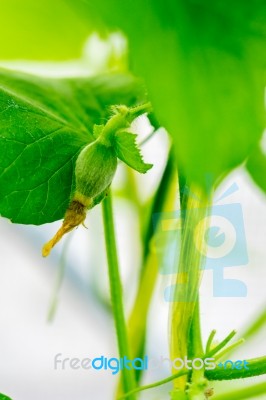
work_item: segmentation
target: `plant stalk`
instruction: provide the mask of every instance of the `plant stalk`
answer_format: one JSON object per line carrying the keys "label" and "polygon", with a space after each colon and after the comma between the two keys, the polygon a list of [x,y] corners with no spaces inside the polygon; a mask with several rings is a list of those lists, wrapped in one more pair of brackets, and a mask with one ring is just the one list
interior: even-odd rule
{"label": "plant stalk", "polygon": [[[196,358],[198,353],[203,353],[201,341],[200,325],[198,311],[198,292],[199,288],[202,264],[202,258],[204,250],[204,236],[207,226],[207,222],[206,215],[209,204],[206,194],[198,188],[191,186],[192,194],[185,197],[183,196],[181,207],[182,229],[182,237],[180,255],[177,272],[173,288],[173,294],[171,312],[171,330],[170,347],[171,359],[179,358],[183,359],[187,356],[193,354]],[[174,389],[172,393],[172,399],[175,399],[175,393],[186,390],[187,379],[185,376],[174,380]],[[192,379],[195,384],[205,377],[192,374]]]}
{"label": "plant stalk", "polygon": [[129,397],[128,396],[133,393],[137,393],[150,389],[155,388],[170,382],[176,378],[187,374],[187,371],[183,370],[182,370],[177,373],[154,383],[143,386],[141,386],[135,389],[131,392],[127,393],[123,396],[118,399],[118,400],[122,400]]}
{"label": "plant stalk", "polygon": [[266,374],[266,356],[262,356],[264,357],[260,357],[253,359],[245,360],[247,364],[247,368],[238,369],[230,367],[224,368],[226,369],[217,367],[214,369],[205,371],[205,377],[209,380],[227,380],[247,378],[261,375]]}
{"label": "plant stalk", "polygon": [[[112,307],[116,331],[117,337],[119,354],[120,358],[127,356],[130,360],[130,352],[128,344],[127,332],[124,311],[123,302],[122,287],[119,268],[115,232],[113,214],[111,192],[102,203],[102,208],[104,228],[108,267],[111,301]],[[132,391],[136,387],[135,382],[134,370],[123,369],[121,372],[122,374],[122,380],[124,393]],[[133,393],[129,398],[129,400],[135,400],[135,396]]]}

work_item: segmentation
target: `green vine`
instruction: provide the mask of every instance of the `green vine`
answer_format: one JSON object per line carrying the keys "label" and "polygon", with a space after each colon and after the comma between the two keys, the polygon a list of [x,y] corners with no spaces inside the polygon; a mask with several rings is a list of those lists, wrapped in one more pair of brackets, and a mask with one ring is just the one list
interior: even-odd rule
{"label": "green vine", "polygon": [[[121,358],[125,356],[130,357],[130,350],[128,344],[127,332],[123,304],[123,299],[121,282],[118,261],[115,231],[114,225],[112,205],[111,191],[102,203],[102,207],[104,228],[108,267],[110,290],[112,307],[116,330],[118,343],[119,354]],[[135,387],[135,382],[134,371],[132,370],[122,369],[123,385],[124,392],[132,391]],[[129,396],[130,400],[134,400],[135,398],[134,394]]]}

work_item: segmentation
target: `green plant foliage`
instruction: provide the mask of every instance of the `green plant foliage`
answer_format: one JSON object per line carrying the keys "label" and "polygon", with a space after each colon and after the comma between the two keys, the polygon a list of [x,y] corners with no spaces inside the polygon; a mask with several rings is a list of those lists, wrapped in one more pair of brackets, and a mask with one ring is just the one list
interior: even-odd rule
{"label": "green plant foliage", "polygon": [[250,156],[247,161],[246,167],[251,176],[257,185],[266,193],[266,155],[264,154],[259,146],[257,146]]}
{"label": "green plant foliage", "polygon": [[0,60],[7,60],[13,59],[18,60],[70,60],[80,57],[81,53],[81,48],[87,37],[91,32],[91,26],[87,23],[82,23],[78,15],[66,4],[65,0],[59,0],[55,1],[51,0],[22,0],[1,1],[0,49]]}
{"label": "green plant foliage", "polygon": [[1,70],[0,103],[1,116],[0,127],[0,212],[2,216],[10,218],[12,222],[37,225],[61,219],[68,205],[71,192],[73,188],[73,170],[77,156],[82,147],[94,140],[92,133],[94,123],[101,121],[106,117],[108,106],[117,103],[132,105],[145,99],[145,91],[141,83],[130,75],[109,75],[89,78],[65,79],[48,79],[11,71]]}
{"label": "green plant foliage", "polygon": [[189,0],[130,1],[106,0],[99,2],[89,1],[85,2],[68,0],[73,7],[81,7],[83,15],[87,15],[88,21],[104,21],[110,29],[120,27],[128,36],[134,70],[145,78],[153,106],[160,123],[166,127],[173,137],[176,155],[183,173],[188,179],[205,185],[206,178],[209,184],[244,161],[254,145],[260,139],[264,125],[264,106],[263,102],[265,55],[265,30],[266,4],[264,0],[256,0],[252,2],[235,1]]}
{"label": "green plant foliage", "polygon": [[0,393],[0,400],[11,400],[11,398],[5,395]]}
{"label": "green plant foliage", "polygon": [[[199,296],[201,257],[194,244],[195,236],[201,245],[206,229],[195,232],[200,220],[205,218],[205,209],[210,206],[212,195],[205,190],[214,188],[233,168],[246,161],[246,167],[255,182],[266,192],[266,159],[260,144],[265,121],[264,98],[265,74],[266,4],[264,0],[245,1],[241,0],[123,0],[61,0],[57,2],[25,0],[22,5],[16,0],[11,0],[2,6],[2,32],[8,32],[10,22],[10,43],[0,34],[0,58],[55,59],[75,59],[86,34],[96,28],[97,34],[84,53],[98,74],[102,71],[127,71],[127,53],[126,42],[128,38],[130,69],[145,82],[149,93],[149,104],[143,82],[126,73],[100,75],[83,78],[43,78],[28,74],[0,69],[0,215],[18,223],[38,225],[64,218],[61,228],[43,248],[43,256],[47,255],[62,236],[84,222],[87,210],[102,202],[103,220],[112,308],[116,331],[119,356],[139,357],[144,354],[148,314],[160,264],[153,247],[161,230],[161,218],[153,225],[153,214],[167,212],[175,207],[179,189],[181,215],[179,272],[176,277],[177,289],[170,310],[170,359],[214,356],[216,362],[244,342],[242,338],[229,345],[236,332],[232,332],[218,344],[213,344],[215,331],[211,331],[204,354],[200,325]],[[138,223],[143,239],[142,268],[135,301],[128,325],[125,310],[110,186],[115,172],[118,158],[136,171],[145,173],[153,166],[144,162],[134,134],[129,132],[130,124],[139,114],[150,113],[152,108],[151,122],[156,129],[163,125],[171,136],[171,149],[163,176],[155,194],[143,205],[138,197],[134,175],[127,169],[127,196],[140,212]],[[139,387],[141,373],[125,368],[121,372],[121,383],[114,398],[134,400],[139,392],[173,381],[173,389],[169,394],[172,400],[198,400],[212,396],[212,387],[208,388],[207,382],[256,377],[266,373],[266,356],[248,360],[249,369],[221,368],[219,364],[214,370],[183,370],[162,380]],[[246,389],[234,390],[216,398],[236,399],[265,393],[265,384],[259,384]],[[249,338],[263,325],[265,315],[261,314],[246,333]],[[103,37],[108,38],[111,50],[106,49],[103,62],[92,55],[100,55]],[[159,250],[161,260],[171,244],[165,238]],[[63,264],[56,287],[57,293],[63,276]],[[12,400],[1,393],[0,400]],[[190,189],[197,197],[188,195]],[[177,183],[176,164],[178,172],[179,188]],[[117,47],[118,36],[122,45]]]}
{"label": "green plant foliage", "polygon": [[136,139],[137,135],[127,132],[118,131],[115,135],[114,145],[116,153],[118,158],[124,162],[129,166],[137,171],[141,173],[146,173],[151,167],[152,169],[152,164],[146,164],[143,160],[142,156],[138,148],[136,143]]}

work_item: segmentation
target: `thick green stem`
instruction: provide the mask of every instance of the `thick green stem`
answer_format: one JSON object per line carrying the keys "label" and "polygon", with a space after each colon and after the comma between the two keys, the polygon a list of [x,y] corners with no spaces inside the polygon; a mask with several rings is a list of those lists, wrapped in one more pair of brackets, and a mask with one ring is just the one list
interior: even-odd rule
{"label": "thick green stem", "polygon": [[160,184],[152,207],[145,236],[143,253],[143,267],[141,273],[140,280],[133,308],[129,320],[128,325],[129,337],[133,356],[137,357],[141,356],[141,351],[145,337],[147,316],[153,292],[156,282],[158,276],[159,258],[158,252],[155,249],[155,239],[157,230],[159,223],[154,227],[153,219],[154,213],[173,212],[176,190],[176,176],[175,167],[172,155],[170,155],[167,165]]}
{"label": "thick green stem", "polygon": [[111,145],[113,136],[118,129],[124,129],[128,128],[134,119],[143,114],[147,112],[151,111],[151,103],[148,102],[131,108],[123,105],[114,106],[113,110],[116,112],[111,116],[104,127],[99,138],[100,141],[109,147]]}
{"label": "thick green stem", "polygon": [[[173,293],[171,316],[171,359],[179,358],[183,359],[189,354],[194,353],[196,349],[202,353],[202,350],[198,315],[194,313],[197,306],[203,248],[204,250],[204,236],[206,228],[206,208],[208,205],[207,198],[203,192],[196,188],[191,188],[193,192],[192,196],[189,196],[184,203],[186,210],[180,210],[185,212],[185,216],[182,228],[182,242],[179,263],[175,283],[175,289]],[[186,377],[174,380],[174,390],[171,397],[175,398],[175,392],[181,391],[185,391],[186,385]],[[197,321],[193,322],[194,317],[198,319]],[[190,342],[190,348],[187,346]],[[191,337],[193,341],[191,344]]]}
{"label": "thick green stem", "polygon": [[216,367],[215,369],[205,371],[205,377],[210,380],[228,380],[245,378],[257,376],[264,374],[266,374],[266,356],[261,357],[254,359],[246,360],[247,368],[237,369],[230,367],[224,368],[226,369]]}
{"label": "thick green stem", "polygon": [[194,310],[192,322],[191,326],[190,339],[190,348],[192,351],[191,357],[202,357],[204,352],[202,342],[201,334],[200,315],[200,310],[199,299],[197,299],[195,306],[195,310]]}
{"label": "thick green stem", "polygon": [[141,104],[130,108],[129,111],[129,115],[131,116],[128,118],[132,120],[130,122],[137,117],[145,113],[148,113],[152,111],[152,107],[150,102],[146,102],[146,103]]}
{"label": "thick green stem", "polygon": [[[117,336],[119,353],[120,358],[126,356],[130,359],[130,353],[128,343],[126,326],[124,312],[123,303],[122,288],[120,276],[117,252],[112,206],[111,192],[108,197],[102,202],[102,206],[104,227],[106,248],[108,264],[109,279],[111,299],[112,306]],[[135,387],[135,383],[134,370],[123,369],[122,372],[123,386],[124,392],[132,391]],[[135,396],[133,395],[128,398],[131,400],[135,400]]]}
{"label": "thick green stem", "polygon": [[[144,236],[143,261],[140,277],[135,300],[128,322],[128,336],[131,353],[133,358],[138,357],[142,357],[145,346],[145,342],[147,319],[149,309],[154,289],[158,276],[158,271],[160,262],[158,252],[155,248],[156,236],[160,227],[160,222],[154,223],[153,218],[154,214],[173,211],[176,199],[177,181],[176,168],[172,152],[170,152],[169,158],[163,175],[150,210],[150,213]],[[136,371],[136,378],[139,382],[143,371]],[[121,385],[119,385],[118,392],[120,394],[119,390]]]}
{"label": "thick green stem", "polygon": [[[202,342],[200,320],[200,314],[199,299],[197,299],[193,315],[190,331],[190,339],[188,349],[188,358],[192,360],[196,358],[203,358],[203,354],[204,352]],[[204,375],[204,368],[200,369],[193,369],[187,392],[188,399],[195,400],[205,400],[204,390],[207,386],[207,381]]]}

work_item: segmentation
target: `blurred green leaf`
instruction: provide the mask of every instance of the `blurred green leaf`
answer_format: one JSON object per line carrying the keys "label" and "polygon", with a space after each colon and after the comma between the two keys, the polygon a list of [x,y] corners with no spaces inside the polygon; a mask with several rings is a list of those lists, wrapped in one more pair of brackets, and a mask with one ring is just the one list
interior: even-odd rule
{"label": "blurred green leaf", "polygon": [[54,221],[62,218],[67,207],[73,185],[73,171],[76,158],[82,147],[93,140],[92,131],[94,123],[101,121],[106,117],[108,107],[116,102],[125,104],[129,106],[134,105],[139,99],[142,103],[145,99],[145,91],[139,81],[129,75],[113,74],[91,78],[55,79],[42,78],[24,73],[0,70],[0,111],[1,115],[0,126],[0,212],[2,216],[10,218],[12,222],[36,225]]}
{"label": "blurred green leaf", "polygon": [[230,391],[224,392],[220,394],[214,396],[212,400],[242,400],[253,399],[253,400],[258,397],[262,400],[265,396],[266,390],[266,385],[265,381],[260,383],[255,384],[248,386],[244,386],[244,388],[242,383],[241,387],[240,387]]}
{"label": "blurred green leaf", "polygon": [[80,9],[90,22],[102,30],[101,19],[111,29],[121,28],[128,36],[131,58],[135,73],[139,74],[145,78],[155,112],[161,124],[166,127],[173,137],[177,157],[183,173],[189,179],[204,185],[206,180],[210,183],[244,161],[254,145],[260,139],[264,125],[264,108],[263,104],[265,55],[265,28],[266,4],[264,0],[256,0],[252,2],[235,1],[189,0],[164,0],[152,1],[130,0],[122,2],[118,0],[86,1],[67,0],[69,4]]}
{"label": "blurred green leaf", "polygon": [[93,31],[88,22],[82,21],[76,13],[68,6],[64,0],[59,0],[55,1],[51,0],[10,0],[8,1],[1,1],[0,32],[0,59],[33,60],[68,60],[80,57],[82,47],[87,37]]}
{"label": "blurred green leaf", "polygon": [[259,146],[257,146],[248,159],[246,165],[246,167],[251,176],[256,184],[266,193],[266,156],[262,151]]}
{"label": "blurred green leaf", "polygon": [[129,132],[125,132],[117,131],[114,137],[114,145],[117,157],[124,162],[129,166],[137,171],[141,173],[145,173],[152,168],[152,164],[146,164],[143,160],[141,153],[136,143],[136,137],[138,136]]}
{"label": "blurred green leaf", "polygon": [[0,393],[0,400],[11,400],[11,398],[5,395]]}
{"label": "blurred green leaf", "polygon": [[265,328],[266,324],[266,308],[264,304],[262,311],[261,309],[255,316],[255,319],[248,322],[250,323],[246,326],[246,328],[241,335],[241,336],[245,338],[245,340],[250,339],[260,332],[261,329]]}

